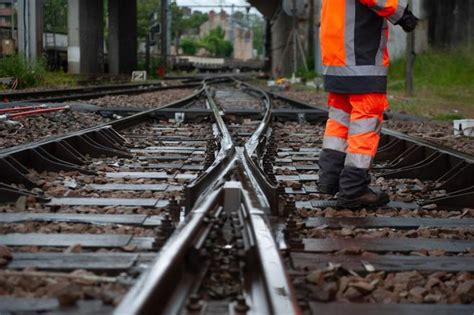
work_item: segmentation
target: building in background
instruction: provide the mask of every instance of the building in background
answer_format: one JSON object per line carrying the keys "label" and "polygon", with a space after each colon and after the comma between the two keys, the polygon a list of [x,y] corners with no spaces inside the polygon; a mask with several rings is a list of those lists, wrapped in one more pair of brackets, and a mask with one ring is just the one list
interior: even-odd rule
{"label": "building in background", "polygon": [[17,37],[15,21],[15,4],[16,0],[0,0],[0,53],[3,55],[10,55],[15,53],[16,49],[16,39]]}
{"label": "building in background", "polygon": [[253,33],[249,28],[235,27],[233,33],[233,45],[234,49],[233,53],[235,59],[242,60],[249,60],[255,58],[253,46]]}
{"label": "building in background", "polygon": [[208,21],[201,25],[199,36],[203,37],[209,34],[210,31],[219,27],[223,29],[225,33],[225,39],[231,42],[233,46],[233,58],[240,60],[249,60],[255,58],[253,46],[253,31],[248,27],[244,25],[225,12],[223,9],[218,13],[211,11],[208,14]]}

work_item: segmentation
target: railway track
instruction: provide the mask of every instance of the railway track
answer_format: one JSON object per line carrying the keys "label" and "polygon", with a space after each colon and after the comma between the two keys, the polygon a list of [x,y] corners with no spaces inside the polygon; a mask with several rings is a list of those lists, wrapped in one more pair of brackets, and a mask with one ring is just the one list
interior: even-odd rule
{"label": "railway track", "polygon": [[79,100],[84,100],[111,95],[129,95],[160,91],[179,88],[192,88],[199,87],[199,84],[193,83],[185,83],[177,82],[171,85],[167,85],[159,81],[155,82],[139,83],[115,84],[58,89],[54,89],[37,91],[23,91],[0,93],[0,99],[4,102],[0,108],[4,108],[27,103],[37,103],[60,102]]}
{"label": "railway track", "polygon": [[374,182],[390,193],[392,202],[385,208],[352,210],[336,209],[334,200],[318,193],[318,161],[326,113],[322,110],[254,87],[242,81],[204,80],[199,91],[183,100],[94,127],[0,151],[0,248],[1,282],[0,311],[24,312],[147,314],[344,314],[348,312],[364,314],[471,314],[474,310],[474,209],[474,157],[385,129],[374,169]]}

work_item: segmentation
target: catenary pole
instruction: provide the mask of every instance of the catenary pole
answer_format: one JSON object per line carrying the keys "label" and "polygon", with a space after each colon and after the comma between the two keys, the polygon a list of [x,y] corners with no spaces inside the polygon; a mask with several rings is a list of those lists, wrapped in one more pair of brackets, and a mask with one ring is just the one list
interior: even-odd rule
{"label": "catenary pole", "polygon": [[[407,34],[407,38],[406,59],[406,76],[405,80],[406,88],[406,92],[407,96],[413,96],[414,90],[414,75],[415,53],[415,31]],[[409,5],[411,9],[413,6],[413,1],[409,0]]]}

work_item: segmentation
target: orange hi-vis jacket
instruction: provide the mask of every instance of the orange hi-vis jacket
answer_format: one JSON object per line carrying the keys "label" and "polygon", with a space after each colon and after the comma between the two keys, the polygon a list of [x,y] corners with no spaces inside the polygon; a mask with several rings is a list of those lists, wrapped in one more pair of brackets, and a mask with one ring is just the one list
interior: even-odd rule
{"label": "orange hi-vis jacket", "polygon": [[321,42],[323,65],[323,71],[325,78],[325,85],[327,92],[356,94],[363,93],[385,93],[387,85],[387,75],[389,63],[389,57],[387,45],[388,39],[388,27],[387,20],[395,24],[401,19],[407,6],[407,0],[323,0],[321,20]]}

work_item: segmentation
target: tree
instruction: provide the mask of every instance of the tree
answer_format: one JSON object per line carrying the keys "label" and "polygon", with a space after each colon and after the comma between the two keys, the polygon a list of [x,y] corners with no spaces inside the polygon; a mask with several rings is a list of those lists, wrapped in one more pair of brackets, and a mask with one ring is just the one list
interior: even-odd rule
{"label": "tree", "polygon": [[185,29],[184,17],[184,13],[182,9],[174,2],[170,4],[171,16],[171,29],[172,39],[178,39],[181,37],[184,27]]}
{"label": "tree", "polygon": [[137,0],[137,19],[138,35],[140,38],[144,38],[147,36],[150,26],[150,16],[156,12],[160,12],[160,7],[161,0]]}
{"label": "tree", "polygon": [[184,30],[182,31],[190,31],[194,32],[199,33],[199,29],[201,25],[208,21],[208,15],[199,11],[194,11],[191,16],[187,19],[184,20]]}
{"label": "tree", "polygon": [[245,17],[244,13],[240,11],[237,11],[233,13],[232,18],[235,22],[236,21],[240,23],[243,23],[245,19]]}
{"label": "tree", "polygon": [[67,0],[44,0],[44,22],[45,32],[58,33],[67,34],[68,30],[67,20],[68,16],[67,11]]}
{"label": "tree", "polygon": [[256,49],[259,55],[262,55],[264,50],[265,40],[266,31],[266,27],[264,19],[260,16],[256,15],[252,15],[250,18],[251,26],[252,24],[253,38],[253,45],[254,49]]}
{"label": "tree", "polygon": [[[195,11],[189,16],[185,16],[185,11],[174,2],[170,4],[171,16],[171,40],[175,42],[176,46],[181,46],[179,41],[183,34],[188,34],[192,31],[199,30],[199,27],[208,19],[207,14]],[[137,14],[138,36],[141,38],[145,38],[149,32],[150,26],[150,17],[155,13],[159,13],[161,6],[161,0],[138,0],[137,5]]]}
{"label": "tree", "polygon": [[181,40],[180,46],[185,54],[188,55],[195,55],[200,47],[200,45],[199,41],[190,37],[183,37]]}
{"label": "tree", "polygon": [[198,11],[194,11],[190,16],[185,15],[185,11],[175,3],[171,3],[171,11],[172,15],[171,24],[172,36],[178,38],[185,34],[190,34],[194,32],[199,34],[199,27],[208,20],[207,14]]}
{"label": "tree", "polygon": [[218,57],[231,57],[233,52],[233,46],[231,42],[225,40],[225,32],[221,27],[217,27],[209,32],[209,34],[202,38],[202,46],[206,48],[213,56]]}

